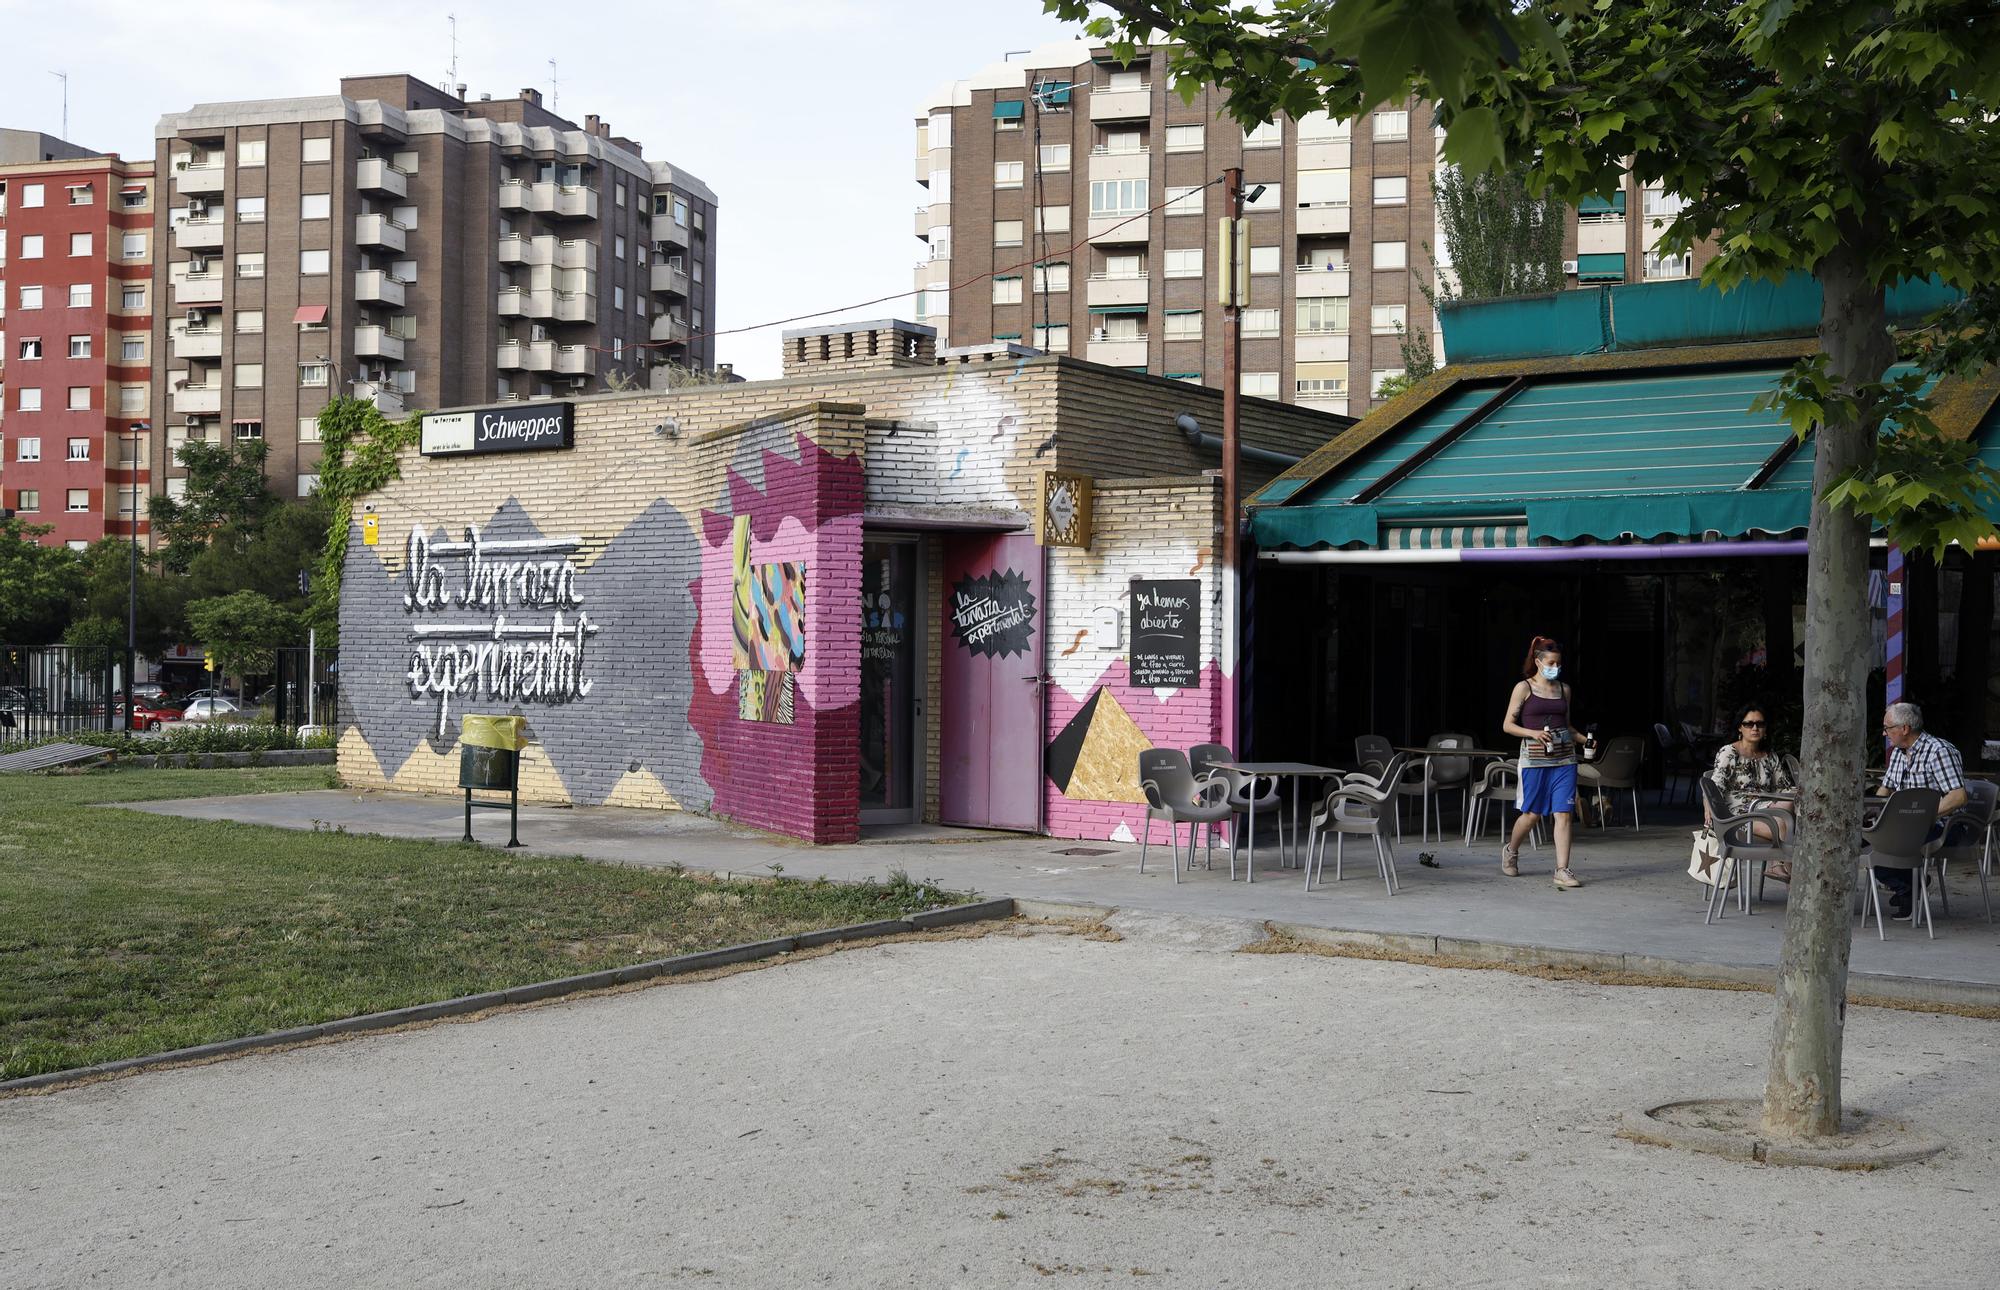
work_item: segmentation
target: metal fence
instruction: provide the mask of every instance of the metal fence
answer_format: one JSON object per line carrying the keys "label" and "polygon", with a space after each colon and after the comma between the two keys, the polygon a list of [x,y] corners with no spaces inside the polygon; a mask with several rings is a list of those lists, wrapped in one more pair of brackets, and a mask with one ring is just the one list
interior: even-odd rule
{"label": "metal fence", "polygon": [[118,661],[90,657],[93,651],[58,645],[38,647],[0,647],[0,743],[18,743],[82,731],[114,730],[118,723],[117,705],[123,701],[116,687]]}
{"label": "metal fence", "polygon": [[307,724],[334,725],[338,691],[338,662],[331,652],[299,646],[275,650],[274,671],[267,689],[259,694],[259,708],[266,709],[273,723],[294,728]]}

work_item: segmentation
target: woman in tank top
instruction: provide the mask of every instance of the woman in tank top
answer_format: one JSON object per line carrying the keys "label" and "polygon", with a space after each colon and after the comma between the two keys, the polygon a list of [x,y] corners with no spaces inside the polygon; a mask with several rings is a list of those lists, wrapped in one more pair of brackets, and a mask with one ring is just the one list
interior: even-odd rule
{"label": "woman in tank top", "polygon": [[1577,757],[1570,687],[1561,681],[1561,646],[1551,638],[1536,636],[1531,643],[1523,668],[1523,679],[1514,687],[1502,725],[1505,733],[1521,738],[1519,787],[1516,806],[1521,813],[1502,852],[1502,873],[1518,877],[1520,845],[1542,816],[1552,816],[1556,864],[1553,881],[1560,890],[1582,886],[1570,868]]}

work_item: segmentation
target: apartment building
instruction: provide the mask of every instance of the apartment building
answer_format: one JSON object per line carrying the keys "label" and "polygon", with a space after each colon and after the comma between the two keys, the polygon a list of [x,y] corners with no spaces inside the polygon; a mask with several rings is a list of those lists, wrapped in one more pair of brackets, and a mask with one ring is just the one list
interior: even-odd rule
{"label": "apartment building", "polygon": [[[1401,373],[1404,334],[1426,331],[1441,348],[1433,313],[1412,274],[1434,270],[1426,246],[1445,254],[1431,199],[1440,138],[1428,104],[1412,103],[1342,123],[1319,113],[1246,131],[1225,114],[1226,94],[1210,86],[1186,103],[1169,89],[1164,51],[1122,67],[1101,46],[1067,43],[1041,47],[939,89],[917,119],[916,179],[926,190],[914,230],[927,247],[916,269],[919,318],[957,345],[1012,340],[1106,364],[1210,385],[1222,382],[1222,311],[1217,302],[1219,218],[1228,212],[1220,179],[1226,167],[1243,168],[1250,233],[1250,302],[1242,316],[1242,392],[1359,414],[1385,379]],[[1635,188],[1571,216],[1564,266],[1580,282],[1685,276],[1699,265],[1654,250],[1675,199]]]}
{"label": "apartment building", "polygon": [[0,505],[29,523],[51,529],[40,541],[82,548],[98,538],[147,532],[144,498],[150,486],[145,430],[150,418],[154,169],[150,162],[134,164],[35,132],[0,130]]}
{"label": "apartment building", "polygon": [[158,173],[173,185],[158,214],[160,317],[155,340],[166,348],[155,388],[165,492],[185,487],[172,455],[185,440],[263,439],[273,491],[304,496],[318,484],[317,412],[337,393],[352,391],[394,416],[411,409],[644,387],[666,363],[711,368],[716,196],[697,178],[644,152],[594,115],[579,125],[545,108],[536,89],[498,100],[396,74],[343,78],[338,95],[202,105],[162,118],[156,131]]}

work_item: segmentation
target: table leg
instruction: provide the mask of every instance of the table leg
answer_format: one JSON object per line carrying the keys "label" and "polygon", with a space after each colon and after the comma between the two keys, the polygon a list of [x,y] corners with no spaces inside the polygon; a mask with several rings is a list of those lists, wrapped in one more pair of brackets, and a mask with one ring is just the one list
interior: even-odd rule
{"label": "table leg", "polygon": [[1292,859],[1296,863],[1298,859],[1298,829],[1300,776],[1293,776],[1291,823],[1291,847]]}
{"label": "table leg", "polygon": [[1246,866],[1246,883],[1254,883],[1255,833],[1255,803],[1254,780],[1250,797],[1248,832],[1248,844]]}

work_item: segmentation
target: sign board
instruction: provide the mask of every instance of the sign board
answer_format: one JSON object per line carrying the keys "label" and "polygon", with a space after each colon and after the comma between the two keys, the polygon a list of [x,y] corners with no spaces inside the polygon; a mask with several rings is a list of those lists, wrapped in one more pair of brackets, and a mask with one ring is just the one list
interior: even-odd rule
{"label": "sign board", "polygon": [[379,544],[379,522],[377,514],[369,513],[363,517],[363,540],[365,546],[375,546]]}
{"label": "sign board", "polygon": [[1200,623],[1202,583],[1199,579],[1133,580],[1130,585],[1130,647],[1128,661],[1129,684],[1139,688],[1190,688],[1199,686],[1200,661]]}
{"label": "sign board", "polygon": [[519,403],[468,411],[426,414],[421,421],[420,452],[427,456],[476,454],[573,448],[574,436],[574,404],[557,403]]}
{"label": "sign board", "polygon": [[1024,573],[1003,567],[986,574],[963,578],[954,583],[948,614],[956,640],[974,655],[997,657],[1028,653],[1034,629],[1036,600]]}
{"label": "sign board", "polygon": [[1041,476],[1038,539],[1045,546],[1089,547],[1091,538],[1092,478],[1085,475],[1046,471]]}

